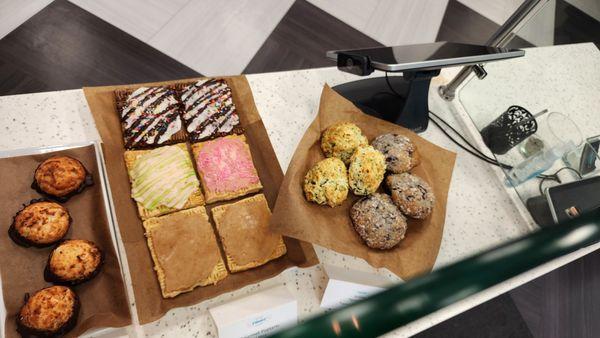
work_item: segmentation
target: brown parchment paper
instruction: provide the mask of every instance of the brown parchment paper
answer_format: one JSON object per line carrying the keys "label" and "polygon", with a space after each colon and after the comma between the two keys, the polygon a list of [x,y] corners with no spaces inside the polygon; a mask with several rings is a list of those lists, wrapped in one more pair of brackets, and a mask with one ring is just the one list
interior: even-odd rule
{"label": "brown parchment paper", "polygon": [[93,176],[94,184],[62,204],[69,210],[73,220],[70,230],[65,238],[92,240],[105,252],[105,261],[101,271],[94,279],[73,288],[80,298],[81,308],[77,324],[66,336],[79,336],[90,328],[113,327],[122,327],[132,323],[120,268],[111,237],[103,200],[94,146],[86,146],[44,154],[0,159],[0,241],[0,272],[2,276],[2,286],[7,315],[5,325],[5,337],[21,337],[16,331],[16,316],[23,303],[25,293],[33,294],[37,290],[52,285],[44,281],[43,271],[52,248],[27,248],[16,245],[9,237],[7,233],[15,214],[21,209],[23,204],[43,196],[31,188],[35,169],[44,160],[54,155],[66,155],[79,159]]}
{"label": "brown parchment paper", "polygon": [[[114,90],[138,87],[144,85],[163,85],[181,83],[189,83],[198,79],[181,80],[147,84],[83,88],[103,143],[104,155],[119,227],[126,251],[133,285],[135,300],[140,322],[144,324],[160,318],[169,310],[173,308],[192,305],[202,301],[272,277],[292,266],[306,267],[319,263],[312,245],[292,238],[284,238],[287,249],[287,254],[258,268],[232,274],[215,285],[196,288],[192,291],[170,299],[163,299],[157,279],[153,270],[153,264],[144,234],[142,223],[137,214],[135,204],[130,195],[130,185],[123,157],[124,149],[119,117],[115,104]],[[253,160],[264,188],[260,191],[265,195],[271,209],[273,209],[283,174],[255,104],[249,84],[244,76],[224,77],[232,90],[234,101],[252,154]],[[206,206],[208,211],[214,206],[234,202],[238,199],[226,202],[216,203]]]}
{"label": "brown parchment paper", "polygon": [[[409,130],[389,122],[372,117],[363,113],[355,106],[326,85],[322,92],[318,114],[302,138],[294,154],[284,178],[271,221],[272,228],[285,235],[323,246],[341,253],[362,258],[375,267],[385,267],[403,279],[408,279],[431,270],[438,253],[442,236],[446,210],[446,201],[456,154],[430,143]],[[409,219],[406,237],[400,244],[391,250],[381,251],[368,248],[353,229],[349,215],[350,207],[360,198],[350,193],[348,199],[340,206],[332,208],[307,202],[304,197],[302,187],[305,174],[315,163],[324,158],[320,145],[320,134],[329,126],[340,121],[350,121],[358,125],[371,142],[379,134],[396,133],[409,137],[416,145],[421,155],[421,164],[411,171],[425,179],[431,186],[437,199],[432,214],[426,219],[421,221]]]}

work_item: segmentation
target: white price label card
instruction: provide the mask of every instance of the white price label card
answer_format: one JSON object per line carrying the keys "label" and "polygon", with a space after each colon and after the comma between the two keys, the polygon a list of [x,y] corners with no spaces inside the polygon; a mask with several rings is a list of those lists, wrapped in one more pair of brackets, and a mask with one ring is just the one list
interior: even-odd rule
{"label": "white price label card", "polygon": [[286,326],[296,324],[298,318],[297,301],[285,286],[277,286],[256,293],[251,295],[209,308],[209,312],[215,323],[220,338],[257,337],[265,336],[274,332]]}
{"label": "white price label card", "polygon": [[320,306],[325,310],[329,310],[358,301],[368,296],[381,291],[392,284],[392,281],[382,276],[366,272],[345,269],[337,266],[325,265],[324,268],[329,278]]}

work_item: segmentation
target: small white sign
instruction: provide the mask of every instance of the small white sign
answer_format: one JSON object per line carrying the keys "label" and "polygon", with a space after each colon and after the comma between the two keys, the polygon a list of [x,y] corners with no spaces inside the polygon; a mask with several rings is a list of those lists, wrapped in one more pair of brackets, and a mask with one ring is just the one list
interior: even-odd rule
{"label": "small white sign", "polygon": [[377,275],[361,271],[349,270],[335,266],[325,265],[324,267],[329,279],[320,305],[324,310],[329,310],[358,301],[368,296],[381,291],[388,287],[392,282],[384,277]]}
{"label": "small white sign", "polygon": [[296,324],[298,318],[297,301],[285,286],[278,286],[214,307],[210,308],[209,312],[215,323],[220,338],[257,337],[265,336],[274,332],[286,326]]}

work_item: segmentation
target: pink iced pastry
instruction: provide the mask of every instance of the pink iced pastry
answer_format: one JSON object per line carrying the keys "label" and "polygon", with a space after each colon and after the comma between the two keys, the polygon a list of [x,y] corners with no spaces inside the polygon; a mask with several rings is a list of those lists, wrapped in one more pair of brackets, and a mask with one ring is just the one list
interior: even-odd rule
{"label": "pink iced pastry", "polygon": [[244,195],[248,193],[260,190],[262,187],[251,157],[250,151],[248,146],[245,142],[244,136],[228,136],[209,141],[193,146],[198,147],[196,159],[199,172],[206,197],[208,203],[216,201],[229,199]]}

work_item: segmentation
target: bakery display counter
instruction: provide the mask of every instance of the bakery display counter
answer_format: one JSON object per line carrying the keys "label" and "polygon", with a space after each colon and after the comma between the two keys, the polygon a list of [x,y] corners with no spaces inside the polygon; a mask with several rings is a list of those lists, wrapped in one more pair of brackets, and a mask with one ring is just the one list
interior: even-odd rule
{"label": "bakery display counter", "polygon": [[[433,124],[419,136],[436,146],[457,153],[448,190],[445,217],[438,254],[433,263],[433,271],[472,255],[528,234],[535,228],[531,219],[527,218],[518,195],[503,183],[501,171],[473,157],[450,141]],[[127,254],[120,231],[114,231],[132,316],[133,324],[123,329],[105,329],[93,335],[103,337],[126,336],[217,336],[217,330],[207,309],[272,287],[284,285],[296,300],[300,321],[323,311],[320,306],[328,281],[324,266],[331,266],[373,274],[390,283],[403,283],[399,277],[385,268],[375,269],[362,259],[340,253],[318,245],[313,245],[320,263],[309,267],[286,266],[284,271],[269,278],[263,278],[235,290],[216,294],[196,304],[172,308],[157,320],[141,325],[137,307]],[[354,80],[356,76],[343,73],[332,67],[306,70],[248,75],[246,78],[259,114],[281,169],[286,172],[296,148],[319,109],[319,100],[325,84],[332,86]],[[0,149],[7,150],[94,141],[102,141],[100,134],[111,129],[106,127],[99,133],[83,90],[72,90],[0,97],[0,121],[3,131],[0,135]],[[591,64],[569,70],[582,76],[597,68],[598,52],[591,44],[529,49],[522,59],[495,64],[492,72],[503,75],[503,87],[487,88],[485,81],[464,90],[474,90],[457,102],[450,103],[441,99],[435,92],[437,86],[450,80],[458,69],[448,68],[432,81],[429,105],[431,109],[465,134],[476,136],[477,118],[469,115],[480,106],[469,107],[468,96],[482,101],[490,91],[502,92],[513,85],[540,75],[539,64],[550,64],[558,71],[571,61],[571,54],[583,55],[584,61]],[[596,249],[600,246],[596,244],[534,268],[520,275],[481,291],[476,294],[414,321],[388,334],[399,337],[412,335],[550,271]],[[571,96],[596,97],[599,88],[573,81],[562,85],[562,90]],[[532,94],[522,92],[518,98],[523,101],[554,100],[552,92]],[[500,102],[496,108],[487,107],[489,112],[497,112],[506,108],[506,102]],[[578,110],[593,114],[593,106],[580,106]],[[509,66],[509,62],[514,62],[521,66],[518,74]],[[573,111],[576,104],[588,104],[578,100],[571,103],[569,110]],[[566,112],[569,103],[555,108]],[[549,77],[554,72],[545,70]]]}

